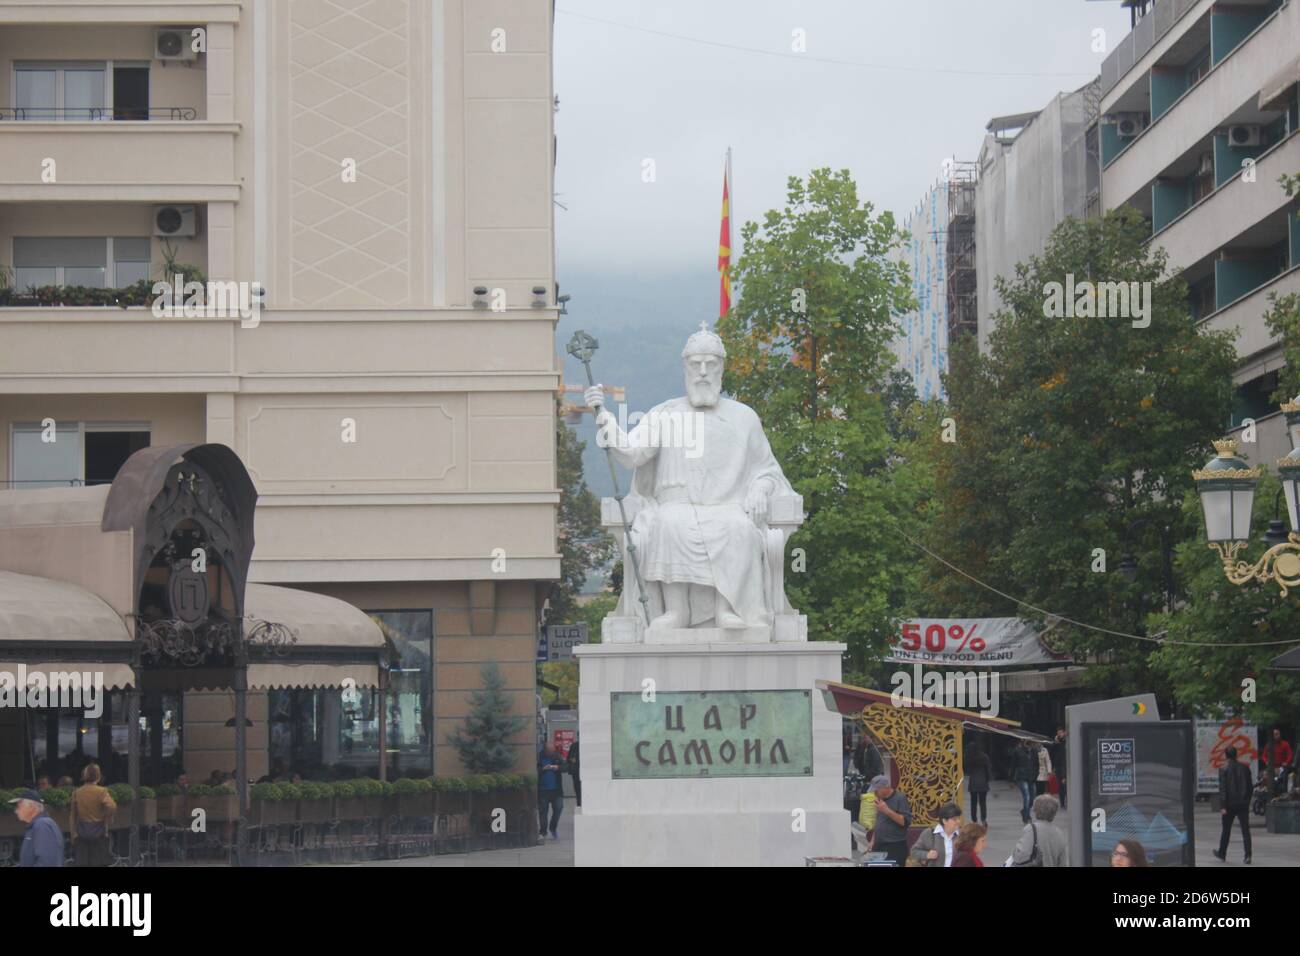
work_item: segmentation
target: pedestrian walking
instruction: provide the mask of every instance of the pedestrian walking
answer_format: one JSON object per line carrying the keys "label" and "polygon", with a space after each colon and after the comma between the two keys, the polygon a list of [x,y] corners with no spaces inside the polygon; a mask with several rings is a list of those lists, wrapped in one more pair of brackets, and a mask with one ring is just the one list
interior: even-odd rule
{"label": "pedestrian walking", "polygon": [[1048,748],[1044,746],[1037,746],[1038,774],[1035,782],[1036,796],[1042,796],[1047,792],[1049,780],[1052,774],[1052,760]]}
{"label": "pedestrian walking", "polygon": [[1149,865],[1144,848],[1135,838],[1121,838],[1111,853],[1110,867],[1148,867]]}
{"label": "pedestrian walking", "polygon": [[1063,809],[1067,807],[1067,799],[1066,780],[1068,760],[1067,730],[1063,727],[1058,727],[1052,748],[1052,759],[1058,783],[1060,805]]}
{"label": "pedestrian walking", "polygon": [[988,823],[987,799],[992,771],[991,760],[980,741],[975,741],[966,755],[964,770],[968,778],[968,788],[970,796],[971,818],[972,822]]}
{"label": "pedestrian walking", "polygon": [[16,804],[15,814],[27,827],[20,848],[19,867],[62,867],[64,863],[64,837],[55,821],[46,814],[44,803],[38,791],[28,789],[8,802]]}
{"label": "pedestrian walking", "polygon": [[1031,741],[1023,739],[1013,754],[1013,780],[1019,791],[1022,801],[1021,813],[1022,823],[1029,824],[1030,814],[1034,792],[1034,787],[1038,772],[1038,761]]}
{"label": "pedestrian walking", "polygon": [[538,788],[539,836],[544,838],[549,830],[552,839],[558,839],[558,824],[563,808],[562,782],[561,777],[564,761],[552,743],[547,742],[538,757]]}
{"label": "pedestrian walking", "polygon": [[581,807],[581,782],[580,771],[579,742],[576,738],[568,750],[565,759],[565,768],[571,779],[575,794],[575,803],[577,807]]}
{"label": "pedestrian walking", "polygon": [[955,837],[962,824],[962,811],[956,803],[949,802],[941,807],[938,814],[939,822],[934,828],[923,832],[915,842],[910,852],[910,863],[916,866],[927,867],[952,867],[955,855],[954,844]]}
{"label": "pedestrian walking", "polygon": [[984,867],[980,854],[987,848],[987,827],[982,824],[968,823],[960,829],[954,842],[955,852],[953,867]]}
{"label": "pedestrian walking", "polygon": [[1065,835],[1053,822],[1060,808],[1059,801],[1049,794],[1042,794],[1035,798],[1032,807],[1032,820],[1024,829],[1012,853],[1011,862],[1014,866],[1068,867],[1068,841]]}
{"label": "pedestrian walking", "polygon": [[1225,862],[1234,817],[1240,821],[1244,852],[1243,862],[1247,864],[1251,862],[1252,845],[1249,824],[1249,804],[1254,789],[1249,769],[1237,760],[1237,750],[1230,746],[1224,752],[1227,762],[1219,772],[1219,793],[1221,805],[1222,828],[1219,848],[1211,853],[1218,859]]}
{"label": "pedestrian walking", "polygon": [[69,825],[75,865],[79,867],[107,867],[111,862],[109,828],[117,806],[110,793],[101,783],[101,770],[95,762],[86,765],[81,774],[82,785],[73,793],[70,806]]}
{"label": "pedestrian walking", "polygon": [[884,853],[899,866],[904,866],[908,855],[907,836],[913,817],[909,802],[904,794],[890,785],[889,778],[882,774],[873,778],[868,788],[868,792],[876,795],[877,819],[872,841],[873,850]]}

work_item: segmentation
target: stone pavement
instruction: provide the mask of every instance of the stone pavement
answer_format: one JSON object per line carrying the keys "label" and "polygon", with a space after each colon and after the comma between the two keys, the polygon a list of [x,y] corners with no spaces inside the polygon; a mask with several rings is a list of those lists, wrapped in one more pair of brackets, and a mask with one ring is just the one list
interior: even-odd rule
{"label": "stone pavement", "polygon": [[[572,866],[574,857],[573,833],[574,803],[570,795],[565,800],[558,841],[547,839],[544,845],[513,850],[500,850],[353,864],[359,866],[416,866],[420,867],[473,866]],[[1023,828],[1019,815],[1020,801],[1018,791],[1006,782],[996,782],[988,798],[990,828],[987,850],[982,857],[987,867],[998,867],[1010,855]],[[1239,827],[1234,827],[1226,864],[1214,858],[1211,851],[1217,848],[1221,827],[1219,814],[1211,809],[1208,801],[1195,804],[1196,860],[1199,868],[1241,868],[1242,848]],[[1252,817],[1253,866],[1300,866],[1300,835],[1267,834],[1262,817]],[[845,853],[849,852],[847,835]]]}

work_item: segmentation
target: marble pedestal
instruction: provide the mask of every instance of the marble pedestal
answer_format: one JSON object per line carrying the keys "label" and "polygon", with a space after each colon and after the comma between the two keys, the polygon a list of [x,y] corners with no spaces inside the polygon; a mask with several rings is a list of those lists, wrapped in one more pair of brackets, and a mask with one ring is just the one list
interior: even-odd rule
{"label": "marble pedestal", "polygon": [[[582,751],[583,805],[575,817],[575,863],[580,866],[802,866],[806,856],[847,856],[851,843],[849,813],[843,808],[841,716],[826,707],[815,687],[817,679],[840,680],[843,643],[806,642],[802,643],[604,644],[574,648],[580,663],[579,728]],[[663,779],[614,779],[611,694],[617,692],[643,693],[651,685],[656,694],[696,691],[808,691],[811,716],[811,775],[674,777]]]}

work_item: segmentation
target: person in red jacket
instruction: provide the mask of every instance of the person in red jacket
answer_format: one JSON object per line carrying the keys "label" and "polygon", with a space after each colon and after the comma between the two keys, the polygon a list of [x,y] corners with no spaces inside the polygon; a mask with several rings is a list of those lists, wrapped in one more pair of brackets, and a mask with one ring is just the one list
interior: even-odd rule
{"label": "person in red jacket", "polygon": [[1278,792],[1285,792],[1286,768],[1291,765],[1294,756],[1291,746],[1282,736],[1280,728],[1275,727],[1272,731],[1271,739],[1260,754],[1261,763],[1268,769],[1272,783]]}

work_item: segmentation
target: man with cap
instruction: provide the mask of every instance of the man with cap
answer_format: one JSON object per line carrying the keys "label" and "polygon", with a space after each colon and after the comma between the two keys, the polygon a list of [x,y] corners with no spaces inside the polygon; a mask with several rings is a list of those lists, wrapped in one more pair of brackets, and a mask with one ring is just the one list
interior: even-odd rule
{"label": "man with cap", "polygon": [[884,852],[898,866],[904,866],[908,853],[907,837],[913,814],[905,794],[891,787],[889,778],[882,774],[872,778],[867,792],[876,794],[877,819],[872,845],[875,852]]}
{"label": "man with cap", "polygon": [[60,867],[64,865],[64,840],[62,832],[53,819],[46,814],[43,801],[38,791],[28,789],[9,802],[16,804],[15,812],[17,817],[28,826],[21,845],[19,866],[24,867]]}

